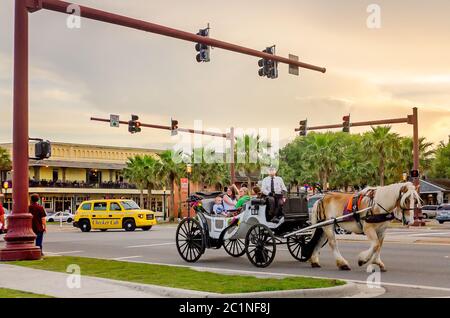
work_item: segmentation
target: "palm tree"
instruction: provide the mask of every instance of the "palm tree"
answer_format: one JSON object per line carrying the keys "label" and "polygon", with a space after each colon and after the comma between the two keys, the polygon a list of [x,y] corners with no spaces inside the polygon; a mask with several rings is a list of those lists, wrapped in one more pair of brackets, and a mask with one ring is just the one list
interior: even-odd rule
{"label": "palm tree", "polygon": [[236,139],[235,154],[236,169],[241,172],[247,176],[248,187],[252,186],[251,175],[258,173],[260,173],[263,167],[270,165],[270,159],[269,150],[271,145],[263,140],[259,135],[255,136],[251,135],[245,135]]}
{"label": "palm tree", "polygon": [[145,155],[142,162],[143,166],[146,186],[148,192],[147,196],[147,208],[151,210],[151,206],[152,190],[153,190],[160,186],[161,182],[158,176],[158,172],[160,169],[161,165],[160,161],[152,156]]}
{"label": "palm tree", "polygon": [[11,170],[12,166],[12,164],[9,153],[8,152],[6,149],[0,147],[0,181],[4,181],[6,178],[6,172]]}
{"label": "palm tree", "polygon": [[144,158],[138,155],[133,158],[128,158],[127,166],[123,171],[124,175],[129,181],[137,186],[140,192],[140,206],[144,208],[144,190],[147,186],[145,166],[144,162]]}
{"label": "palm tree", "polygon": [[372,132],[367,133],[364,135],[363,144],[365,148],[378,165],[379,184],[384,187],[386,178],[386,172],[388,168],[388,164],[393,161],[398,162],[400,158],[400,137],[395,133],[391,133],[391,126],[380,126],[376,127],[372,127]]}
{"label": "palm tree", "polygon": [[450,142],[446,144],[443,142],[441,142],[436,150],[436,156],[432,164],[432,168],[431,177],[438,178],[450,178]]}
{"label": "palm tree", "polygon": [[[180,179],[185,173],[184,165],[173,160],[174,156],[181,156],[181,153],[175,153],[171,150],[167,150],[159,155],[160,157],[160,165],[157,174],[160,179],[171,191],[170,195],[170,199],[169,218],[173,221],[175,217],[175,213],[174,209],[175,205],[175,192],[174,194],[175,185],[177,185],[180,192]],[[172,215],[170,215],[170,210],[172,210]],[[179,207],[179,211],[182,209]]]}
{"label": "palm tree", "polygon": [[[433,157],[436,151],[433,148],[432,150],[433,144],[432,142],[427,142],[425,137],[419,138],[419,158],[420,166],[419,170],[425,173],[429,171],[432,167]],[[413,139],[409,137],[407,138],[402,138],[401,143],[401,156],[403,164],[401,168],[402,169],[401,173],[412,170],[414,165],[413,160]]]}

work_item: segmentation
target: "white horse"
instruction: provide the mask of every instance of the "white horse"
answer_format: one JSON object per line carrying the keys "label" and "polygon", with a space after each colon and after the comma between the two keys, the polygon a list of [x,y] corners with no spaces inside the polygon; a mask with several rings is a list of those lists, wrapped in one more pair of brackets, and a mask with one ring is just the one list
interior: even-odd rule
{"label": "white horse", "polygon": [[[334,193],[327,194],[324,198],[314,204],[311,222],[315,224],[322,221],[330,220],[345,215],[345,211],[347,207],[353,205],[353,210],[361,210],[371,207],[368,211],[361,213],[360,219],[349,214],[349,219],[342,223],[338,225],[348,231],[360,234],[365,234],[371,243],[370,248],[360,253],[358,261],[359,266],[366,264],[377,264],[382,272],[387,270],[380,257],[381,249],[388,224],[394,219],[400,220],[405,225],[414,223],[414,208],[416,203],[420,206],[421,199],[413,183],[409,182],[407,183],[400,183],[382,187],[374,187],[367,188],[356,194]],[[310,260],[312,267],[320,267],[319,260],[320,249],[322,248],[327,239],[335,258],[338,268],[342,270],[350,270],[349,264],[340,253],[336,242],[334,225],[330,225],[320,229],[316,229],[317,242],[312,253]]]}

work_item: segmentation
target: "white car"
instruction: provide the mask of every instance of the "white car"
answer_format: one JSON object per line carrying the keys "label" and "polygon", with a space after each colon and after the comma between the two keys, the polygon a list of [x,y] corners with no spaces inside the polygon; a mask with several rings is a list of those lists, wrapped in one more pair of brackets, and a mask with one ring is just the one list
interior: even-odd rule
{"label": "white car", "polygon": [[70,223],[74,220],[74,216],[72,213],[68,212],[57,212],[57,213],[50,215],[47,216],[46,219],[47,222],[65,222]]}

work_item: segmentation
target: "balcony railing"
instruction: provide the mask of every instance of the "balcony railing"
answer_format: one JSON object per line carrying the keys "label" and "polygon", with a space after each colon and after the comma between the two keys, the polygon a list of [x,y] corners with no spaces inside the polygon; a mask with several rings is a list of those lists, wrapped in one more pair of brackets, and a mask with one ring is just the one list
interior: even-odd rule
{"label": "balcony railing", "polygon": [[123,182],[111,182],[93,183],[89,183],[82,181],[62,181],[42,180],[38,181],[34,180],[29,180],[29,188],[89,188],[112,189],[138,189],[135,185],[129,183]]}

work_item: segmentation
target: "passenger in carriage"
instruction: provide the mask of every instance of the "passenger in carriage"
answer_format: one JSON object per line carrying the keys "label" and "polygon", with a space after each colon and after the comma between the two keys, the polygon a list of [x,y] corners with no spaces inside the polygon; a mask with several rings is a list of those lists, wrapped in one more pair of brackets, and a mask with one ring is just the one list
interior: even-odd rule
{"label": "passenger in carriage", "polygon": [[251,197],[248,188],[244,187],[241,187],[239,190],[239,199],[237,203],[236,204],[235,208],[238,209],[244,206],[245,206],[246,203],[251,200]]}
{"label": "passenger in carriage", "polygon": [[223,196],[223,204],[225,211],[235,210],[236,208],[237,199],[238,191],[237,187],[234,184],[227,189],[227,193]]}
{"label": "passenger in carriage", "polygon": [[213,213],[217,215],[218,216],[222,216],[226,215],[226,211],[224,207],[222,197],[218,196],[215,199],[215,203],[213,207]]}

